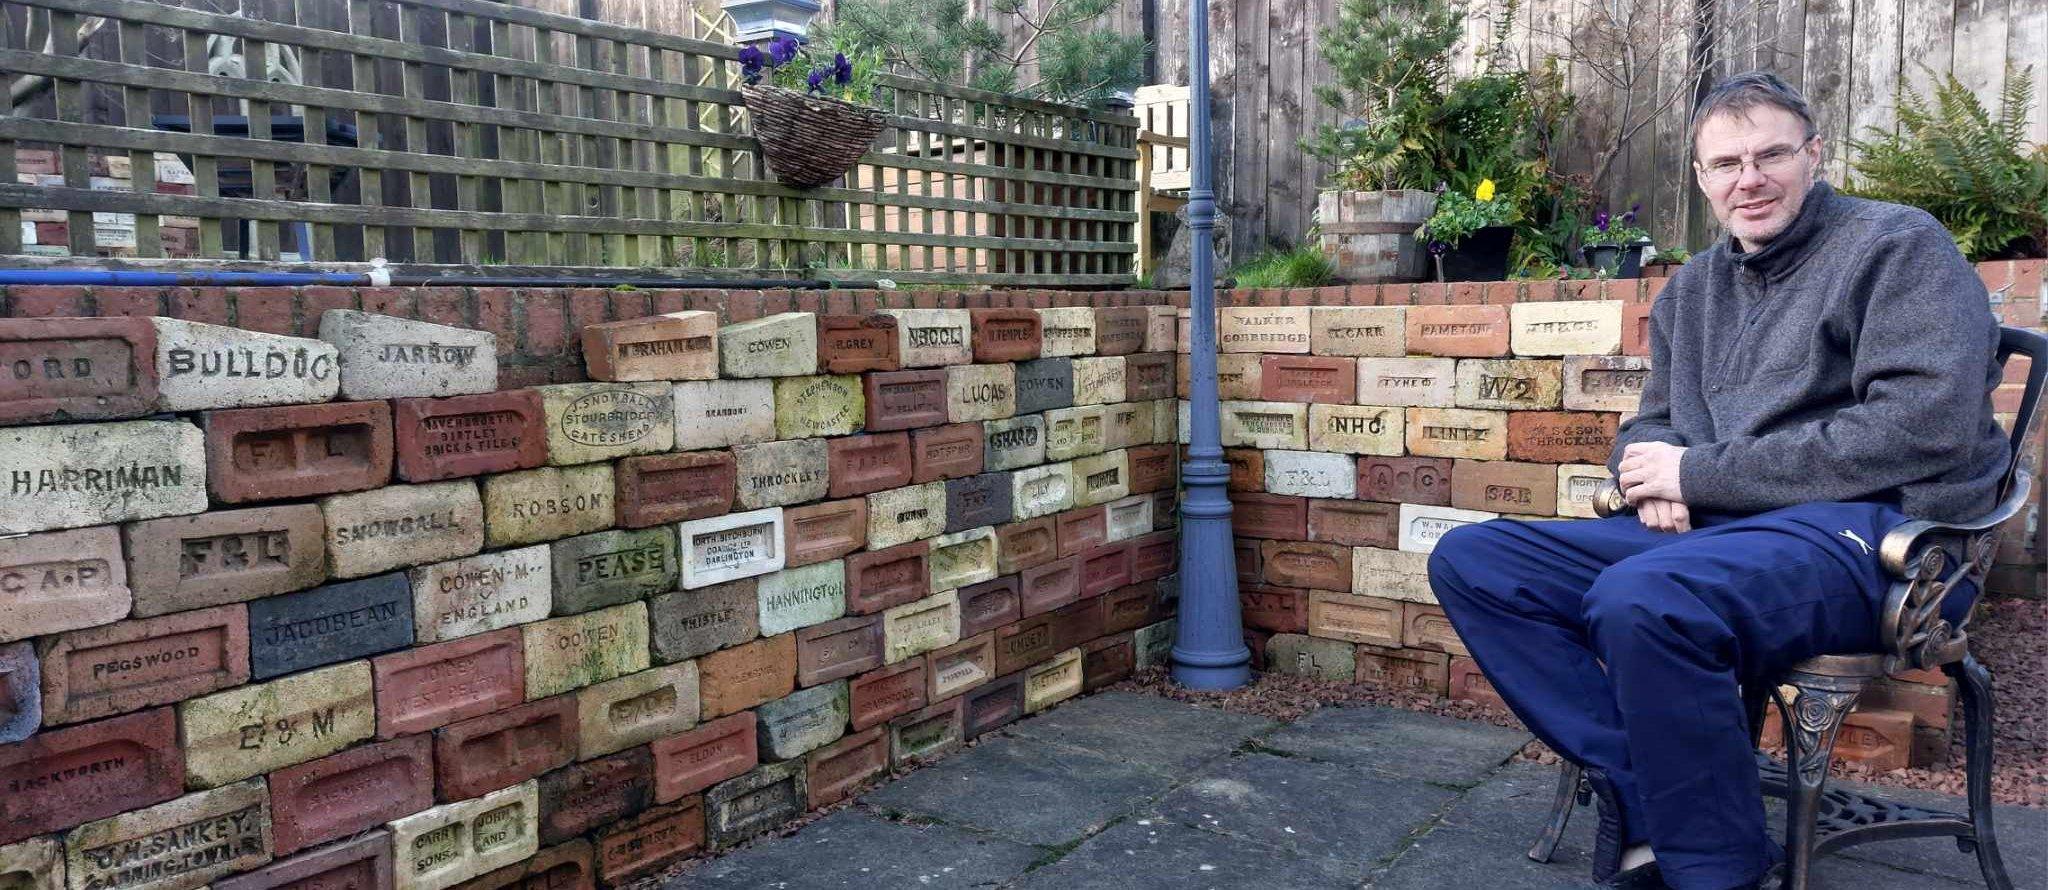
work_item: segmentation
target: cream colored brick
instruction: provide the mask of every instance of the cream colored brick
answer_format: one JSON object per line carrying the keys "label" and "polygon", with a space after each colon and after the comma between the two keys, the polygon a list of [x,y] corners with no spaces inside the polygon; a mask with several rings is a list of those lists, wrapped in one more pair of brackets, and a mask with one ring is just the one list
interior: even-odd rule
{"label": "cream colored brick", "polygon": [[1397,306],[1377,307],[1313,307],[1311,313],[1311,346],[1313,354],[1331,356],[1349,356],[1400,357],[1405,355],[1405,307]]}
{"label": "cream colored brick", "polygon": [[538,851],[539,804],[537,780],[532,779],[473,799],[445,804],[391,822],[395,890],[439,890],[531,857]]}
{"label": "cream colored brick", "polygon": [[1063,651],[1044,663],[1026,669],[1024,688],[1026,713],[1035,713],[1079,694],[1083,679],[1083,654],[1081,649],[1075,648]]}
{"label": "cream colored brick", "polygon": [[1354,550],[1352,594],[1430,604],[1438,602],[1428,580],[1428,554],[1357,546]]}
{"label": "cream colored brick", "polygon": [[1309,442],[1311,450],[1355,454],[1398,456],[1404,452],[1405,438],[1405,411],[1397,407],[1314,404],[1308,408]]}
{"label": "cream colored brick", "polygon": [[1227,307],[1218,310],[1218,351],[1225,352],[1286,353],[1306,354],[1311,348],[1310,307]]}
{"label": "cream colored brick", "polygon": [[959,640],[960,616],[957,592],[949,590],[913,602],[884,610],[883,617],[885,663],[894,664],[910,657],[952,645]]}
{"label": "cream colored brick", "polygon": [[1410,408],[1406,410],[1405,433],[1408,452],[1412,455],[1493,460],[1506,459],[1507,433],[1507,412],[1450,408]]}
{"label": "cream colored brick", "polygon": [[1511,345],[1514,354],[1526,356],[1609,355],[1621,353],[1624,301],[1563,301],[1518,303],[1510,305]]}
{"label": "cream colored brick", "polygon": [[1304,450],[1308,447],[1307,422],[1307,405],[1299,403],[1251,401],[1225,401],[1220,404],[1221,444],[1226,447],[1274,448]]}
{"label": "cream colored brick", "polygon": [[1400,507],[1399,522],[1399,549],[1413,553],[1429,554],[1444,534],[1459,526],[1482,522],[1500,517],[1498,513],[1404,503]]}
{"label": "cream colored brick", "polygon": [[374,734],[376,726],[371,668],[367,661],[356,661],[225,691],[184,702],[179,707],[181,737],[185,743],[187,787],[216,787],[331,754]]}
{"label": "cream colored brick", "polygon": [[1055,307],[1036,310],[1041,317],[1042,333],[1041,357],[1049,357],[1094,355],[1097,330],[1095,311],[1092,307]]}
{"label": "cream colored brick", "polygon": [[1568,464],[1558,467],[1557,497],[1556,512],[1561,517],[1597,518],[1593,504],[1594,496],[1611,476],[1606,465]]}

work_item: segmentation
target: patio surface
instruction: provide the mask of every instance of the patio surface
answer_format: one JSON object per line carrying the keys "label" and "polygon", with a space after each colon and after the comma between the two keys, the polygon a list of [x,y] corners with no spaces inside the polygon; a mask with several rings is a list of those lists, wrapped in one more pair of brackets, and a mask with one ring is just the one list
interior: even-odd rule
{"label": "patio surface", "polygon": [[[1119,888],[1564,888],[1589,887],[1587,857],[1594,817],[1580,810],[1553,863],[1539,866],[1524,855],[1547,809],[1556,781],[1556,768],[1508,761],[1528,740],[1527,734],[1476,723],[1379,707],[1327,707],[1287,724],[1123,692],[1107,692],[1069,703],[1000,730],[970,749],[883,786],[788,837],[766,839],[668,878],[664,890],[691,888]],[[1814,876],[1818,888],[1951,888],[1982,886],[1973,861],[1945,839],[1870,844],[1824,860]],[[1997,815],[2008,868],[2020,888],[2048,890],[2048,810],[2001,808]],[[1960,809],[1960,801],[1922,792],[1896,791],[1897,800]]]}

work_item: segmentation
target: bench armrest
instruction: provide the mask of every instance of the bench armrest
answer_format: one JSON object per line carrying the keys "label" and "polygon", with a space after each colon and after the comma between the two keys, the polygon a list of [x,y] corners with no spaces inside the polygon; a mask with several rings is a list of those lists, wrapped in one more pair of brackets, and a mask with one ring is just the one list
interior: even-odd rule
{"label": "bench armrest", "polygon": [[1636,513],[1636,508],[1627,502],[1619,488],[1617,480],[1610,478],[1603,483],[1593,496],[1593,508],[1596,515],[1602,518]]}
{"label": "bench armrest", "polygon": [[2000,529],[2024,511],[2031,495],[2032,475],[2024,469],[2016,469],[2003,499],[1987,514],[1960,522],[1906,521],[1886,534],[1879,546],[1880,563],[1893,580],[1882,610],[1880,636],[1888,673],[1935,667],[1961,659],[1967,650],[1966,617],[1957,625],[1942,617],[1946,598],[1955,587],[1973,582],[1979,593],[1995,557]]}

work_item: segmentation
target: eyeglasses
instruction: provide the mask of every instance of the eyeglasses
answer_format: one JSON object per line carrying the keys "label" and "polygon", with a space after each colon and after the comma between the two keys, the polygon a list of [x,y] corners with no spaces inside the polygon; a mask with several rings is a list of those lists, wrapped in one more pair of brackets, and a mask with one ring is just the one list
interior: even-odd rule
{"label": "eyeglasses", "polygon": [[1774,177],[1789,170],[1811,139],[1797,146],[1782,146],[1774,147],[1744,159],[1723,159],[1708,165],[1694,164],[1704,182],[1718,186],[1728,184],[1741,176],[1746,166],[1752,166],[1764,177]]}

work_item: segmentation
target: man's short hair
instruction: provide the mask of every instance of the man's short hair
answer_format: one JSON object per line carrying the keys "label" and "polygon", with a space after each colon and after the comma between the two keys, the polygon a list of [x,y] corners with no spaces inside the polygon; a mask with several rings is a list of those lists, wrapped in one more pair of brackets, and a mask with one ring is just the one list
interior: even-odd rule
{"label": "man's short hair", "polygon": [[1751,110],[1761,107],[1775,107],[1791,113],[1801,121],[1808,141],[1817,135],[1817,127],[1809,105],[1800,92],[1772,73],[1758,70],[1732,76],[1715,85],[1695,106],[1688,129],[1695,155],[1699,128],[1708,118],[1721,114],[1747,115]]}

